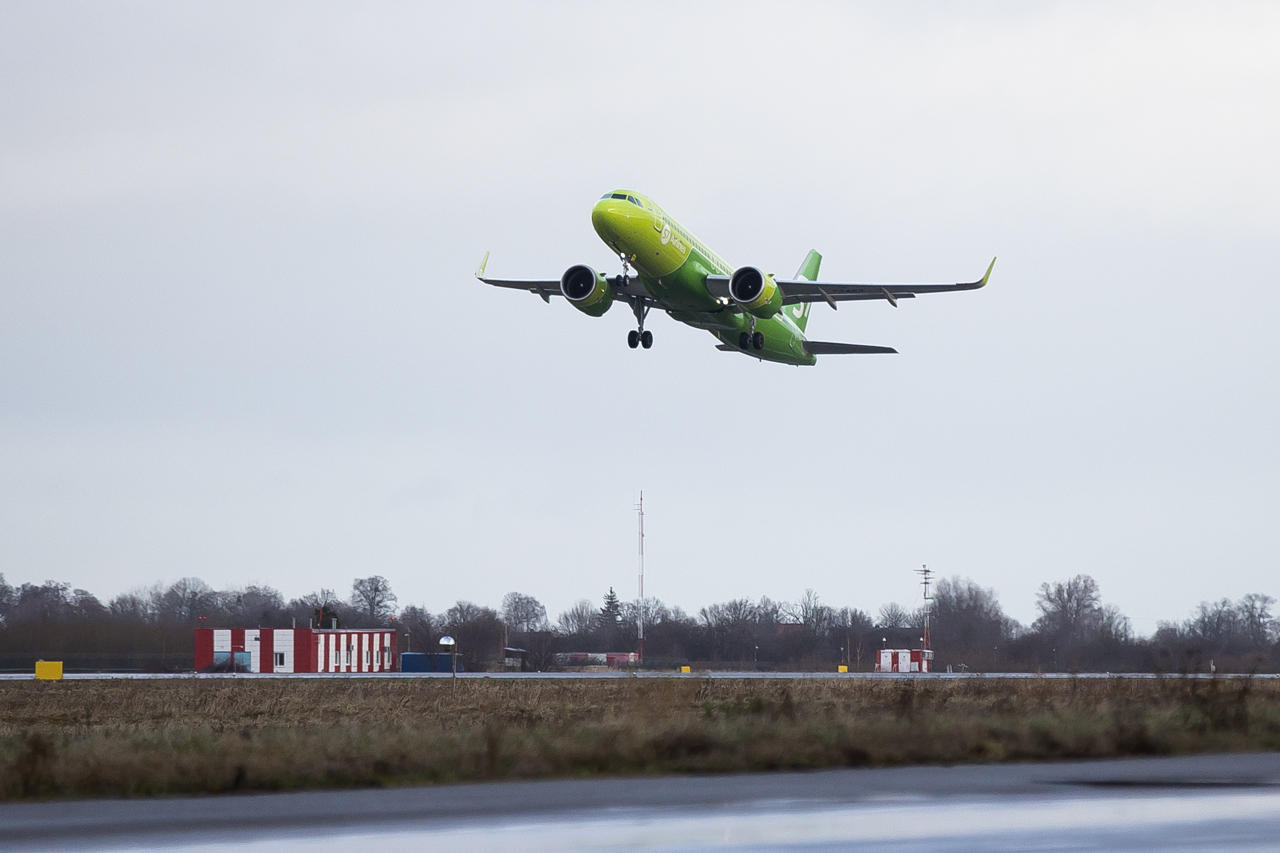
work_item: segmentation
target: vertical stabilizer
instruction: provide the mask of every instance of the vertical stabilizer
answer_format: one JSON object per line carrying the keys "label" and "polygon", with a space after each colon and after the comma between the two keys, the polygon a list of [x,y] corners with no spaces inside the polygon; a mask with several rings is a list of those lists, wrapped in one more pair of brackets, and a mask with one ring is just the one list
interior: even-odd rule
{"label": "vertical stabilizer", "polygon": [[[811,250],[797,272],[795,278],[800,280],[817,281],[822,256],[815,250]],[[786,307],[788,312],[802,333],[806,331],[807,321],[812,303],[806,302]]]}

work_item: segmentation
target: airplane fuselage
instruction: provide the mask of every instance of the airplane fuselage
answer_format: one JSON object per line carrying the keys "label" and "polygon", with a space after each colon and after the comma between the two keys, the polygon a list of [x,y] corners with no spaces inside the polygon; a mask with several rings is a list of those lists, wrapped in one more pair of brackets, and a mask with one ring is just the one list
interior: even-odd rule
{"label": "airplane fuselage", "polygon": [[[804,334],[797,321],[806,314],[806,305],[787,305],[770,318],[759,318],[737,308],[728,300],[711,295],[706,286],[707,275],[730,276],[735,268],[668,215],[652,200],[632,191],[618,191],[601,198],[592,209],[592,223],[597,235],[617,254],[625,258],[636,274],[618,295],[649,298],[675,319],[690,326],[707,330],[725,345],[764,360],[795,365],[814,365],[817,360],[803,348]],[[764,343],[762,349],[740,347],[741,335],[762,332]]]}

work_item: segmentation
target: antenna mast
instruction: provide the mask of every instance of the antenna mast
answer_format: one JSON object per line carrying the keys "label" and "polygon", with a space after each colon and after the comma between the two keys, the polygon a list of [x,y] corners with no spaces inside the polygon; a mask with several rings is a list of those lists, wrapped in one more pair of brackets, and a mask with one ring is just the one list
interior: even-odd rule
{"label": "antenna mast", "polygon": [[932,571],[927,568],[927,565],[922,565],[921,569],[915,571],[922,576],[923,596],[925,602],[924,611],[923,642],[922,640],[923,649],[927,650],[931,648],[930,629],[930,614],[931,610],[930,603],[932,601],[929,591],[931,580]]}
{"label": "antenna mast", "polygon": [[644,587],[644,524],[643,493],[641,489],[637,506],[636,507],[638,514],[638,543],[639,565],[638,583],[639,597],[637,610],[638,656],[642,661],[644,654],[644,612],[645,608]]}

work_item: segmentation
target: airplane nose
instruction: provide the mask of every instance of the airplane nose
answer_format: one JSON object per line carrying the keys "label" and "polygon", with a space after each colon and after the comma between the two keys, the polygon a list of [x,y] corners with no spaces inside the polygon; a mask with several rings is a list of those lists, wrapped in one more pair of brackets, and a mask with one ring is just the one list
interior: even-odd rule
{"label": "airplane nose", "polygon": [[594,229],[603,240],[611,243],[617,240],[623,230],[622,225],[626,220],[626,215],[620,206],[626,202],[620,202],[610,199],[605,199],[598,202],[592,210],[592,224]]}

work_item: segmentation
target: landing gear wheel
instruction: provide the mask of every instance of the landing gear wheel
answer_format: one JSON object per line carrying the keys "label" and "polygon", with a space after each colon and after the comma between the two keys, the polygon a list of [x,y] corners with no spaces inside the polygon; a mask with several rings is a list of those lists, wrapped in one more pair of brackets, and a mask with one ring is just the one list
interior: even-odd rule
{"label": "landing gear wheel", "polygon": [[651,331],[645,331],[640,334],[639,338],[641,346],[646,349],[651,349],[653,342],[653,336]]}
{"label": "landing gear wheel", "polygon": [[639,345],[641,337],[639,332],[635,330],[628,331],[627,341],[630,348],[635,349]]}
{"label": "landing gear wheel", "polygon": [[738,344],[740,349],[747,350],[751,345],[751,335],[745,331],[739,334]]}
{"label": "landing gear wheel", "polygon": [[764,337],[762,332],[756,331],[751,337],[751,344],[755,350],[761,350],[764,346]]}

